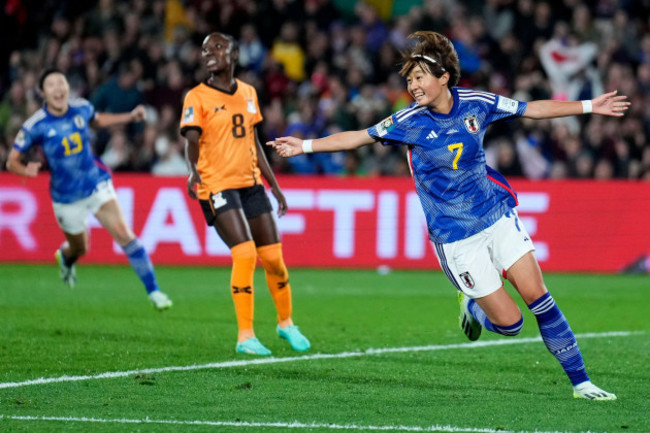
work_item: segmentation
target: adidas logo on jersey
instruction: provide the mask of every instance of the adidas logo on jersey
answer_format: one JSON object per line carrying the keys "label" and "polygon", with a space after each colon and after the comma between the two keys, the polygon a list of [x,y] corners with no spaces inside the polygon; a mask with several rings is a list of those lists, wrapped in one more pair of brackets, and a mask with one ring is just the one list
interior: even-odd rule
{"label": "adidas logo on jersey", "polygon": [[426,137],[426,139],[434,139],[438,137],[438,135],[434,132],[436,131],[431,130],[431,131]]}
{"label": "adidas logo on jersey", "polygon": [[50,129],[47,134],[48,137],[52,137],[56,136],[56,130],[52,129]]}

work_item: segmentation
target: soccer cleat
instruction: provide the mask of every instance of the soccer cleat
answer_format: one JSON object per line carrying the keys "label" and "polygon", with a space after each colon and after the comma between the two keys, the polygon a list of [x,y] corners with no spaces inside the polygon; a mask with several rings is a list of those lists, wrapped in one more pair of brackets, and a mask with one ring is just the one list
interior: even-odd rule
{"label": "soccer cleat", "polygon": [[246,354],[265,356],[271,355],[272,352],[264,346],[261,343],[256,337],[252,337],[242,342],[237,343],[236,348],[236,352]]}
{"label": "soccer cleat", "polygon": [[459,290],[458,295],[458,300],[460,308],[459,325],[461,329],[471,342],[478,340],[481,334],[482,328],[481,324],[473,317],[468,308],[468,304],[471,299]]}
{"label": "soccer cleat", "polygon": [[61,250],[57,249],[55,253],[55,258],[60,268],[60,277],[64,283],[68,286],[72,288],[76,285],[76,272],[74,264],[71,266],[66,266]]}
{"label": "soccer cleat", "polygon": [[308,350],[311,346],[309,341],[299,330],[297,326],[293,325],[282,328],[278,324],[277,329],[278,335],[283,339],[287,340],[291,346],[293,350],[298,351],[304,351]]}
{"label": "soccer cleat", "polygon": [[161,311],[164,310],[169,309],[173,304],[170,298],[164,293],[159,290],[156,290],[149,293],[148,297],[153,303],[155,308]]}
{"label": "soccer cleat", "polygon": [[601,401],[616,400],[617,398],[615,394],[607,392],[594,385],[589,380],[578,385],[574,386],[574,392],[573,394],[574,398],[581,398],[583,399]]}

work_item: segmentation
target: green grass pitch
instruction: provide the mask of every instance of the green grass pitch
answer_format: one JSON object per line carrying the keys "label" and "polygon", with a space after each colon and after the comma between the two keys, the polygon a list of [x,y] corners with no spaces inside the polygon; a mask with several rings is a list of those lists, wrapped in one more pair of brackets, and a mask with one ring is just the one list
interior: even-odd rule
{"label": "green grass pitch", "polygon": [[[336,431],[547,432],[650,432],[650,306],[650,278],[642,276],[594,275],[545,275],[546,282],[577,336],[592,381],[619,396],[615,402],[592,402],[573,399],[568,378],[540,341],[528,341],[539,335],[533,315],[523,306],[525,325],[521,335],[510,339],[484,332],[477,347],[467,342],[458,327],[456,293],[442,273],[395,271],[383,276],[373,271],[291,269],[295,321],[312,341],[312,349],[303,355],[292,351],[275,333],[275,311],[261,271],[256,272],[256,334],[273,352],[274,359],[255,364],[261,358],[235,354],[236,323],[228,287],[230,268],[156,268],[160,284],[176,303],[169,312],[155,312],[130,267],[78,265],[78,286],[73,290],[64,287],[54,266],[0,265],[0,432],[131,432],[332,432]],[[48,383],[24,383],[39,378],[60,378]],[[105,372],[116,372],[116,377],[96,377]],[[168,367],[185,367],[170,372]]]}

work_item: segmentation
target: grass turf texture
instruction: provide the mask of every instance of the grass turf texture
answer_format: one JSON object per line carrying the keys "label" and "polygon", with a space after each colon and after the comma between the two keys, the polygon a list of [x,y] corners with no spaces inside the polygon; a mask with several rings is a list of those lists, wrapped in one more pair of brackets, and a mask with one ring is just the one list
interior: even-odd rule
{"label": "grass turf texture", "polygon": [[[541,342],[488,347],[377,354],[337,359],[317,359],[226,368],[154,373],[0,389],[0,431],[60,431],[225,432],[338,431],[330,428],[96,423],[47,420],[17,420],[6,416],[35,416],[112,419],[282,423],[428,427],[434,425],[473,429],[537,431],[649,432],[650,428],[647,363],[650,350],[650,326],[648,320],[649,278],[640,276],[546,275],[546,283],[577,334],[613,331],[643,331],[627,337],[578,338],[591,377],[596,384],[619,395],[618,402],[592,402],[572,399],[569,380]],[[156,268],[159,281],[176,305],[168,312],[156,313],[132,270],[127,267],[78,266],[78,285],[72,290],[62,286],[55,266],[0,265],[0,383],[15,382],[39,378],[256,359],[260,358],[235,354],[236,323],[228,287],[229,268]],[[466,343],[457,325],[456,292],[441,272],[393,272],[384,276],[371,271],[311,270],[291,269],[295,321],[312,341],[312,349],[304,356],[369,349]],[[301,356],[275,335],[275,311],[261,271],[256,272],[256,334],[277,358]],[[524,331],[515,339],[539,336],[534,317],[521,303],[525,321]],[[506,339],[484,332],[479,342]]]}

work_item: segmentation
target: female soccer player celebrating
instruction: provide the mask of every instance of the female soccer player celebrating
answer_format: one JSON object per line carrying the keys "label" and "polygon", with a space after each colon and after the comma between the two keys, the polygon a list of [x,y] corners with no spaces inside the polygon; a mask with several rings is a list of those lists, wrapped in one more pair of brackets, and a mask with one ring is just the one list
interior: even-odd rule
{"label": "female soccer player celebrating", "polygon": [[72,287],[76,282],[75,262],[88,251],[88,241],[87,216],[89,211],[93,213],[124,251],[131,265],[145,286],[149,297],[156,308],[162,310],[171,307],[172,303],[166,294],[159,290],[153,267],[148,254],[126,222],[113,187],[110,172],[93,153],[89,137],[89,126],[106,127],[145,120],[145,109],[141,105],[126,113],[97,113],[94,108],[87,100],[79,98],[69,98],[69,84],[64,74],[56,69],[47,69],[41,75],[39,86],[46,104],[26,121],[17,135],[7,163],[8,170],[16,174],[28,177],[36,177],[41,165],[38,161],[25,164],[21,161],[21,155],[26,153],[35,145],[41,145],[51,172],[50,189],[56,220],[64,233],[66,240],[54,254],[60,266],[60,274],[64,283]]}
{"label": "female soccer player celebrating", "polygon": [[410,35],[419,42],[404,53],[400,74],[406,78],[409,92],[415,101],[411,106],[395,113],[378,124],[365,130],[343,132],[315,140],[303,140],[293,137],[282,137],[268,143],[276,149],[281,156],[288,157],[311,152],[330,152],[352,149],[379,141],[385,145],[408,145],[408,157],[416,187],[426,217],[430,238],[443,271],[459,293],[461,328],[470,340],[478,340],[482,328],[507,336],[517,335],[523,327],[523,317],[517,305],[504,288],[500,276],[503,271],[537,319],[542,338],[548,349],[559,361],[573,385],[574,397],[595,400],[615,400],[616,396],[597,387],[590,382],[575,338],[566,319],[545,287],[532,242],[516,213],[517,197],[505,178],[486,164],[482,143],[487,126],[494,121],[519,117],[542,119],[590,113],[612,116],[622,116],[629,106],[625,96],[616,96],[616,92],[605,94],[590,101],[565,102],[545,100],[526,103],[490,93],[455,87],[459,79],[460,69],[457,53],[449,39],[439,33],[423,31]]}

